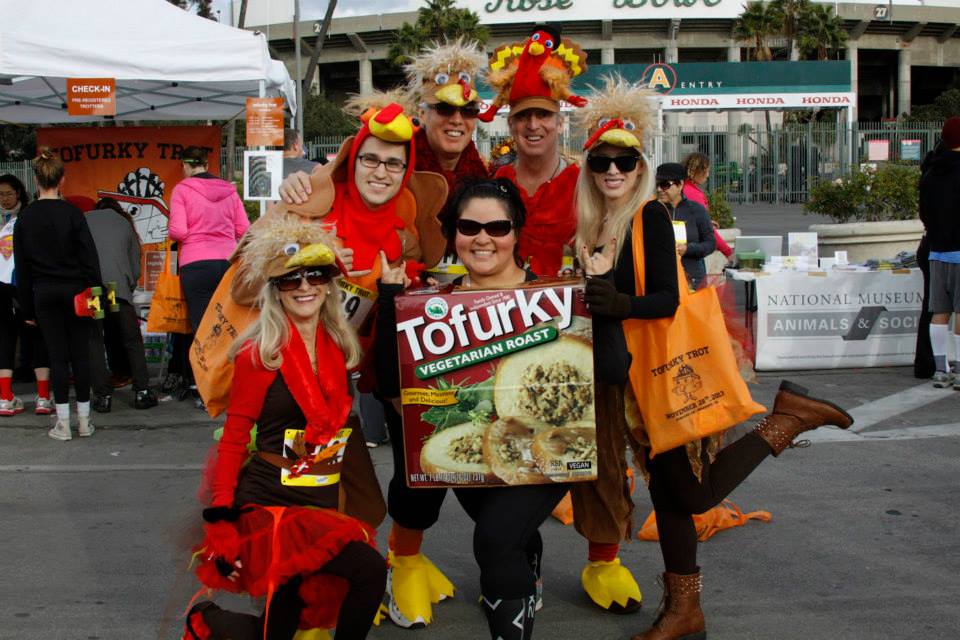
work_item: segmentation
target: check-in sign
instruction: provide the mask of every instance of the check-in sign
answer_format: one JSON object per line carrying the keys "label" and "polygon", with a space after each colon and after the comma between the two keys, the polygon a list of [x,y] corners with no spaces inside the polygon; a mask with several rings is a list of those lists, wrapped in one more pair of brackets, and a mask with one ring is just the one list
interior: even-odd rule
{"label": "check-in sign", "polygon": [[284,143],[284,100],[280,97],[273,98],[246,98],[246,138],[248,147],[265,146],[277,146],[282,147]]}
{"label": "check-in sign", "polygon": [[116,82],[114,78],[68,78],[66,82],[68,114],[76,116],[109,116],[116,115]]}

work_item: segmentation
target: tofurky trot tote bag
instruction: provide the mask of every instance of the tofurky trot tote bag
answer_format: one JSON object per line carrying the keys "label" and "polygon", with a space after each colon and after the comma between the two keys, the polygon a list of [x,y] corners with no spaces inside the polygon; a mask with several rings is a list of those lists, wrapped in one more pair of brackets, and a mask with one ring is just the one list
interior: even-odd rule
{"label": "tofurky trot tote bag", "polygon": [[[646,432],[654,455],[723,431],[766,409],[753,400],[739,372],[715,289],[711,286],[690,294],[678,255],[677,268],[679,287],[679,305],[674,317],[650,320],[628,319],[623,324],[628,348],[633,357],[630,373],[630,382],[635,393]],[[644,295],[645,267],[642,218],[641,212],[633,220],[633,250],[637,296]]]}
{"label": "tofurky trot tote bag", "polygon": [[147,318],[147,331],[153,333],[164,333],[168,332],[189,334],[191,330],[186,303],[179,276],[172,273],[170,265],[171,254],[169,240],[166,245],[163,270],[158,277]]}

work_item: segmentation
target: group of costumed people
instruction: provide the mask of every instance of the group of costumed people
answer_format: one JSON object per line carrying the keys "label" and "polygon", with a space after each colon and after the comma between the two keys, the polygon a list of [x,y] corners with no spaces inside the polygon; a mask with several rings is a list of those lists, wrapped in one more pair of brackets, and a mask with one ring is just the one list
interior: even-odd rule
{"label": "group of costumed people", "polygon": [[[538,529],[567,492],[571,493],[575,528],[586,540],[582,585],[600,608],[622,614],[639,610],[643,596],[630,570],[620,562],[619,544],[631,536],[633,507],[626,452],[629,443],[654,503],[665,570],[663,603],[651,627],[633,639],[705,638],[694,516],[720,503],[767,455],[779,455],[801,433],[829,423],[846,429],[853,421],[840,407],[809,396],[805,388],[784,381],[769,414],[750,432],[726,447],[717,435],[653,456],[642,425],[629,418],[631,354],[624,339],[624,320],[671,318],[685,286],[669,212],[653,195],[654,174],[643,148],[652,113],[648,91],[612,77],[587,97],[571,94],[570,82],[587,68],[584,51],[550,27],[536,27],[527,41],[498,48],[488,61],[473,44],[460,41],[428,49],[409,65],[406,91],[353,100],[363,125],[329,164],[286,178],[281,191],[284,199],[248,229],[221,287],[246,314],[229,319],[239,334],[215,371],[229,393],[223,434],[208,468],[209,500],[204,513],[205,537],[195,550],[202,587],[267,597],[263,615],[235,613],[204,599],[191,606],[183,638],[322,638],[333,627],[338,640],[367,637],[386,592],[388,618],[401,627],[430,626],[437,602],[455,595],[455,587],[421,550],[424,534],[437,523],[446,488],[408,488],[403,452],[394,301],[404,290],[456,272],[460,288],[508,288],[560,273],[565,257],[577,256],[586,282],[584,297],[593,319],[598,477],[595,481],[453,490],[471,520],[483,608],[493,640],[530,639],[551,562]],[[350,370],[362,371],[360,386],[382,401],[393,446],[393,473],[385,504],[358,424],[350,418]],[[490,175],[472,140],[478,120],[487,120],[505,105],[517,159]],[[560,100],[576,106],[575,125],[586,137],[584,168],[559,153]],[[344,310],[339,289],[343,283],[376,295],[376,305]],[[482,111],[475,83],[488,66],[487,81],[497,92],[492,108]],[[388,512],[392,520],[385,558],[378,553],[374,533]],[[321,487],[297,484],[305,474],[327,479]],[[218,407],[213,391],[197,381],[208,407]]]}

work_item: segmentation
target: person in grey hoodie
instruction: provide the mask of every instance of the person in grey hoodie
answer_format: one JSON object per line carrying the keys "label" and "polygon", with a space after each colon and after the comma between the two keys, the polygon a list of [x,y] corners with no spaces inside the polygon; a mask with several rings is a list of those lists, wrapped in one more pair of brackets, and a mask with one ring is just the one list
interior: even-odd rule
{"label": "person in grey hoodie", "polygon": [[[141,249],[138,235],[132,222],[117,201],[111,198],[102,198],[97,204],[96,209],[86,213],[86,219],[95,243],[103,277],[105,283],[116,283],[116,300],[120,308],[116,314],[110,313],[104,318],[104,324],[109,323],[117,330],[131,368],[135,393],[135,408],[146,409],[157,406],[157,397],[149,387],[149,378],[142,336],[137,315],[132,303],[133,292],[141,273]],[[107,381],[107,371],[104,365],[102,332],[98,329],[91,332],[92,338],[91,347],[94,352],[91,357],[92,379],[94,391],[93,409],[102,413],[109,412],[112,404],[111,387]]]}

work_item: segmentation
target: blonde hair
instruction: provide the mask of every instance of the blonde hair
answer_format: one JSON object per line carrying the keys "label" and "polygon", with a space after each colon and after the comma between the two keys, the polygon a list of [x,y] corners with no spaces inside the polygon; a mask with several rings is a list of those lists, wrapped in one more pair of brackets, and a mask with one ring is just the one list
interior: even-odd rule
{"label": "blonde hair", "polygon": [[[260,316],[235,339],[228,353],[231,361],[248,341],[254,341],[261,362],[268,370],[277,370],[282,364],[281,351],[290,341],[289,323],[275,287],[268,280],[262,285],[258,295],[256,305],[260,310]],[[362,354],[357,335],[344,316],[338,302],[339,278],[335,278],[329,285],[331,293],[328,293],[320,310],[319,329],[327,332],[343,353],[347,369],[352,368],[359,364]]]}
{"label": "blonde hair", "polygon": [[39,188],[44,189],[52,189],[57,187],[64,175],[65,169],[63,162],[56,152],[49,147],[44,146],[39,148],[37,157],[32,160],[31,165],[35,175],[36,182]]}
{"label": "blonde hair", "polygon": [[604,198],[593,178],[593,173],[586,165],[581,169],[576,187],[577,229],[575,251],[579,252],[579,247],[586,246],[590,253],[595,249],[605,220],[609,215],[612,236],[617,242],[617,251],[614,262],[618,261],[625,244],[626,230],[643,203],[654,196],[654,174],[649,159],[644,152],[639,157],[645,172],[637,178],[633,193],[629,199],[615,211],[607,211]]}
{"label": "blonde hair", "polygon": [[709,157],[702,153],[698,152],[692,152],[684,158],[682,163],[686,170],[687,174],[689,180],[693,180],[695,176],[698,176],[705,171],[709,171],[711,165]]}

